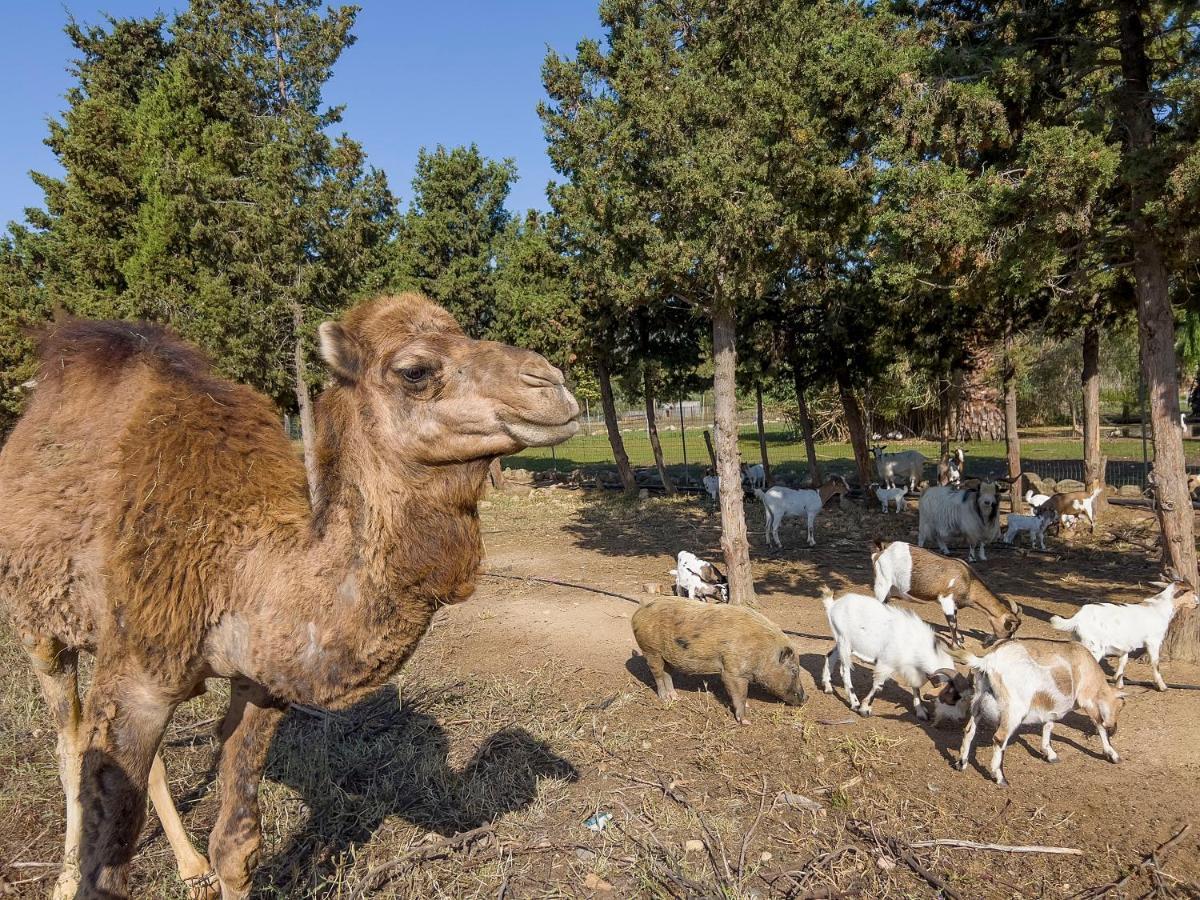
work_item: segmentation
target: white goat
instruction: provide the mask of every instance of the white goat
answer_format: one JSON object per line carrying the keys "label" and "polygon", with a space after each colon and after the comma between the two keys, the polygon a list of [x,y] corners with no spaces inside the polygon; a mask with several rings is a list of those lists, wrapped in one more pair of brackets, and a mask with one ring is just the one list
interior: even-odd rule
{"label": "white goat", "polygon": [[907,488],[902,486],[890,488],[885,487],[873,482],[870,486],[881,505],[882,512],[887,513],[889,508],[889,504],[894,504],[896,513],[901,513],[906,507],[906,500]]}
{"label": "white goat", "polygon": [[965,451],[959,446],[947,460],[947,475],[948,483],[952,485],[960,485],[965,471]]}
{"label": "white goat", "polygon": [[833,495],[839,496],[850,492],[844,477],[832,476],[818,490],[806,489],[792,489],[776,485],[765,491],[756,488],[754,493],[763,502],[768,543],[782,548],[779,532],[780,527],[785,518],[804,516],[806,520],[808,546],[815,546],[813,527],[816,516]]}
{"label": "white goat", "polygon": [[676,596],[685,596],[693,600],[699,599],[705,601],[712,599],[728,603],[728,584],[726,576],[714,565],[687,551],[680,551],[677,555],[677,567],[669,572],[676,577],[675,592]]}
{"label": "white goat", "polygon": [[1161,692],[1167,689],[1159,670],[1160,649],[1171,621],[1179,610],[1196,609],[1198,604],[1196,593],[1185,584],[1172,582],[1165,585],[1161,592],[1137,604],[1098,603],[1085,606],[1070,618],[1051,616],[1050,623],[1055,629],[1070,633],[1099,661],[1106,656],[1121,655],[1115,674],[1116,686],[1124,685],[1124,673],[1130,653],[1145,649],[1149,658],[1156,686]]}
{"label": "white goat", "polygon": [[999,643],[980,656],[965,652],[954,651],[954,658],[967,666],[974,673],[974,694],[956,768],[964,770],[968,764],[975,734],[981,720],[997,722],[990,768],[993,779],[1000,785],[1007,784],[1003,772],[1003,755],[1008,742],[1021,725],[1042,725],[1042,751],[1047,761],[1056,762],[1058,757],[1050,745],[1053,724],[1077,707],[1091,718],[1096,727],[1106,756],[1114,764],[1121,759],[1109,741],[1108,732],[1115,731],[1125,695],[1108,684],[1099,665],[1081,644],[1044,640],[1013,640]]}
{"label": "white goat", "polygon": [[718,475],[705,475],[702,479],[703,486],[713,501],[717,501],[719,494],[720,480]]}
{"label": "white goat", "polygon": [[763,464],[756,464],[745,469],[745,476],[751,489],[758,488],[765,488],[765,470]]}
{"label": "white goat", "polygon": [[1027,490],[1024,496],[1024,500],[1030,507],[1036,511],[1048,500],[1050,496],[1042,493],[1036,493],[1032,488]]}
{"label": "white goat", "polygon": [[909,490],[914,490],[923,477],[923,471],[926,459],[919,451],[911,450],[888,454],[884,452],[887,445],[871,447],[871,451],[874,456],[879,477],[888,487],[896,487],[898,481],[908,483]]}
{"label": "white goat", "polygon": [[949,486],[928,487],[921,495],[918,506],[918,547],[924,547],[927,542],[935,541],[941,553],[948,554],[947,540],[962,535],[968,546],[968,559],[974,561],[977,546],[980,560],[986,560],[985,545],[997,538],[999,531],[999,493],[1002,488],[996,482],[984,481],[974,488],[959,490]]}
{"label": "white goat", "polygon": [[[822,686],[825,693],[832,693],[831,666],[840,663],[840,676],[847,693],[850,707],[864,716],[870,716],[872,699],[888,680],[894,680],[912,692],[914,712],[923,722],[929,717],[921,701],[920,688],[928,680],[940,685],[951,681],[956,673],[948,648],[935,634],[932,628],[911,611],[878,602],[875,598],[862,594],[848,593],[837,599],[826,589],[822,599],[836,645],[825,657],[822,672]],[[873,684],[867,696],[860,702],[854,692],[851,677],[853,658],[873,665]]]}
{"label": "white goat", "polygon": [[1050,507],[1043,507],[1035,515],[1008,514],[1004,539],[1006,544],[1012,545],[1016,536],[1023,532],[1027,532],[1030,536],[1030,548],[1037,546],[1042,550],[1046,549],[1044,538],[1046,530],[1057,521],[1057,514]]}

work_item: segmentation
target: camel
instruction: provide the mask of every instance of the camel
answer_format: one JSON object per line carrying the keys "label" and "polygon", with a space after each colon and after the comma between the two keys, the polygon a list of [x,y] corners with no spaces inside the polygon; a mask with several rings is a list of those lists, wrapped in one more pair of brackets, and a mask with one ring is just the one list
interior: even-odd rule
{"label": "camel", "polygon": [[[70,320],[48,328],[41,341],[38,386],[0,454],[0,600],[30,658],[58,729],[57,755],[67,805],[64,865],[54,897],[126,898],[128,869],[150,794],[184,877],[198,896],[247,897],[261,842],[257,790],[272,737],[289,703],[335,708],[351,705],[388,680],[411,655],[438,607],[470,597],[482,554],[477,509],[490,461],[526,447],[558,444],[577,431],[578,406],[558,370],[536,353],[466,337],[442,307],[412,294],[368,300],[320,328],[320,350],[332,378],[315,405],[320,492],[311,503],[304,468],[265,396],[216,376],[205,357],[158,325]],[[192,846],[173,807],[157,746],[176,707],[202,691],[210,676],[231,679],[231,703],[221,727],[219,811],[205,857]],[[79,651],[95,654],[94,675],[81,707],[76,678]]]}

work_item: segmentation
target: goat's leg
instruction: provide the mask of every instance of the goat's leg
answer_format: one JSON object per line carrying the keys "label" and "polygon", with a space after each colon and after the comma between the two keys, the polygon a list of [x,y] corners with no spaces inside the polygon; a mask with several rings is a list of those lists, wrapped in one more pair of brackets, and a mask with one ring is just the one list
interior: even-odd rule
{"label": "goat's leg", "polygon": [[959,631],[957,621],[957,607],[953,595],[939,595],[937,599],[951,630],[953,645],[960,647],[964,645],[963,639]]}
{"label": "goat's leg", "polygon": [[882,688],[886,682],[893,674],[892,670],[880,665],[877,660],[874,668],[872,685],[870,690],[859,706],[858,711],[862,716],[871,716],[871,705],[875,696]]}
{"label": "goat's leg", "polygon": [[958,770],[966,770],[969,761],[973,743],[977,729],[977,716],[972,711],[964,728],[963,739],[960,748],[959,759],[955,765]]}
{"label": "goat's leg", "polygon": [[258,861],[261,842],[261,830],[258,791],[271,740],[285,713],[285,707],[277,703],[260,686],[243,679],[234,679],[231,685],[231,702],[221,727],[223,743],[220,762],[220,810],[209,841],[210,854],[221,885],[223,900],[240,900],[249,896],[253,873]]}
{"label": "goat's leg", "polygon": [[164,833],[175,857],[180,878],[188,888],[194,900],[205,900],[219,896],[216,876],[207,859],[196,850],[189,837],[171,797],[165,768],[160,754],[155,753],[148,781],[149,796],[162,825]]}
{"label": "goat's leg", "polygon": [[1151,666],[1153,676],[1156,686],[1159,691],[1165,691],[1167,686],[1159,670],[1160,646],[1158,643],[1147,643],[1147,652]]}
{"label": "goat's leg", "polygon": [[1006,786],[1007,782],[1003,773],[1003,758],[1007,744],[1019,725],[1021,718],[1010,716],[1007,710],[1001,712],[993,740],[994,749],[990,769],[993,778],[998,786]]}
{"label": "goat's leg", "polygon": [[1117,687],[1123,687],[1124,683],[1124,672],[1129,659],[1129,653],[1125,651],[1120,658],[1115,673],[1115,683]]}
{"label": "goat's leg", "polygon": [[1059,758],[1051,745],[1052,730],[1055,723],[1052,720],[1043,724],[1041,746],[1042,752],[1047,762],[1052,763],[1058,762]]}
{"label": "goat's leg", "polygon": [[1092,712],[1093,721],[1097,730],[1106,758],[1111,762],[1115,764],[1120,762],[1120,756],[1111,743],[1106,729],[1103,724],[1102,718],[1098,710]]}
{"label": "goat's leg", "polygon": [[810,511],[806,514],[807,530],[807,542],[810,547],[815,545],[814,533],[813,528],[816,515],[815,511]]}
{"label": "goat's leg", "polygon": [[913,701],[913,708],[915,716],[918,720],[923,722],[928,720],[928,713],[923,704],[919,687],[912,687],[911,690]]}
{"label": "goat's leg", "polygon": [[842,681],[847,694],[849,705],[852,710],[859,710],[859,701],[854,691],[852,680],[852,654],[848,646],[843,646],[839,643],[837,650],[840,662],[840,672]]}
{"label": "goat's leg", "polygon": [[127,649],[114,647],[98,657],[92,684],[84,705],[81,729],[83,752],[80,774],[80,800],[83,812],[80,851],[80,900],[109,900],[128,896],[128,869],[145,816],[148,777],[159,742],[181,694],[155,684],[145,672],[133,669]]}
{"label": "goat's leg", "polygon": [[831,667],[838,662],[838,649],[836,645],[824,658],[821,676],[823,692],[827,694],[834,694],[831,678]]}
{"label": "goat's leg", "polygon": [[723,684],[732,704],[736,720],[742,725],[749,725],[750,721],[747,715],[747,699],[749,684],[749,678],[742,676],[737,676],[723,671],[721,678]]}
{"label": "goat's leg", "polygon": [[82,810],[79,795],[79,783],[81,762],[80,729],[81,710],[78,692],[78,653],[55,639],[26,639],[26,648],[57,731],[56,753],[66,806],[66,822],[63,867],[52,893],[53,900],[67,900],[75,897],[79,883],[79,858]]}

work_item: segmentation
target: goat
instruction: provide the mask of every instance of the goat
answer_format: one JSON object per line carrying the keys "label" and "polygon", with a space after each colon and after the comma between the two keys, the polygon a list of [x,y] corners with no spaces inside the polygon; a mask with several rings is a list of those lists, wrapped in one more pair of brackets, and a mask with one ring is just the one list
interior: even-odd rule
{"label": "goat", "polygon": [[938,463],[938,485],[959,485],[965,472],[965,451],[959,446],[952,454],[948,454]]}
{"label": "goat", "polygon": [[906,500],[907,488],[902,486],[890,488],[884,487],[873,481],[870,486],[881,505],[881,511],[887,513],[890,504],[894,504],[897,515],[906,508]]}
{"label": "goat", "polygon": [[1043,493],[1037,493],[1031,488],[1026,491],[1024,496],[1024,500],[1033,510],[1037,510],[1048,500],[1050,496]]}
{"label": "goat", "polygon": [[744,469],[744,475],[751,489],[758,488],[765,488],[765,470],[763,464],[757,464]]}
{"label": "goat", "polygon": [[[928,680],[940,685],[950,682],[956,674],[948,648],[935,634],[932,628],[911,611],[886,605],[865,594],[848,593],[836,599],[826,587],[822,599],[835,643],[823,661],[822,686],[825,693],[832,694],[831,667],[840,663],[840,676],[847,693],[850,708],[865,716],[870,716],[872,699],[888,680],[895,680],[912,692],[914,713],[919,720],[926,721],[929,716],[921,701],[920,688]],[[872,688],[861,703],[854,693],[851,676],[853,658],[874,666]]]}
{"label": "goat", "polygon": [[967,607],[978,609],[987,617],[996,638],[1007,639],[1013,636],[1021,624],[1020,608],[1010,600],[1001,600],[983,582],[972,568],[962,561],[897,541],[886,546],[877,538],[873,543],[874,594],[877,601],[885,603],[893,593],[905,599],[920,602],[938,601],[951,629],[953,643],[961,646],[963,642],[957,623],[957,611]]}
{"label": "goat", "polygon": [[1084,491],[1075,491],[1064,493],[1057,493],[1048,498],[1043,505],[1052,509],[1061,517],[1065,515],[1080,515],[1088,520],[1091,532],[1094,533],[1096,522],[1094,504],[1102,489],[1097,485],[1090,492]]}
{"label": "goat", "polygon": [[849,487],[844,477],[835,475],[830,477],[819,489],[792,489],[776,485],[765,491],[756,488],[754,493],[762,502],[765,510],[766,530],[769,545],[773,542],[775,546],[782,547],[779,535],[779,528],[786,517],[805,516],[807,526],[807,542],[810,547],[815,545],[813,526],[817,514],[832,497],[849,493]]}
{"label": "goat", "polygon": [[999,644],[980,656],[961,651],[952,651],[955,660],[967,666],[974,675],[974,694],[956,768],[963,771],[967,767],[976,731],[981,720],[995,721],[994,752],[990,767],[991,775],[998,785],[1007,785],[1003,772],[1004,751],[1013,734],[1023,724],[1042,725],[1041,749],[1048,763],[1059,759],[1051,746],[1051,734],[1054,723],[1073,710],[1080,709],[1091,718],[1097,729],[1106,757],[1116,764],[1121,758],[1109,741],[1109,733],[1116,733],[1118,717],[1126,695],[1108,684],[1100,666],[1081,644],[1046,640],[1015,640]]}
{"label": "goat", "polygon": [[879,477],[889,488],[897,486],[897,480],[908,480],[909,490],[915,490],[916,485],[921,481],[926,460],[920,452],[911,450],[888,454],[884,452],[886,445],[872,447],[871,451],[874,456]]}
{"label": "goat", "polygon": [[1008,514],[1004,539],[1005,543],[1011,545],[1017,535],[1023,532],[1029,532],[1031,549],[1036,546],[1043,550],[1046,549],[1044,538],[1046,530],[1057,521],[1058,517],[1054,510],[1044,505],[1038,508],[1038,512],[1033,515]]}
{"label": "goat", "polygon": [[714,502],[718,501],[720,481],[719,476],[710,474],[703,477],[702,482],[704,488]]}
{"label": "goat", "polygon": [[726,577],[716,566],[701,559],[688,551],[680,551],[677,556],[677,567],[669,572],[676,577],[675,592],[676,596],[686,596],[690,599],[728,601],[728,582]]}
{"label": "goat", "polygon": [[1069,633],[1099,661],[1106,656],[1121,655],[1114,677],[1117,687],[1123,687],[1125,669],[1130,653],[1144,648],[1148,654],[1156,686],[1159,691],[1166,691],[1166,685],[1159,671],[1160,649],[1171,621],[1178,611],[1198,608],[1197,594],[1185,583],[1171,582],[1164,585],[1159,593],[1137,604],[1098,603],[1085,606],[1070,618],[1051,616],[1050,623],[1055,629]]}
{"label": "goat", "polygon": [[968,559],[974,561],[977,546],[980,559],[986,561],[985,545],[997,538],[999,531],[999,493],[1007,487],[989,480],[980,482],[976,487],[960,490],[947,486],[936,486],[926,489],[921,495],[918,506],[918,546],[923,547],[928,541],[935,541],[943,554],[949,554],[947,539],[960,535],[965,538],[968,546]]}

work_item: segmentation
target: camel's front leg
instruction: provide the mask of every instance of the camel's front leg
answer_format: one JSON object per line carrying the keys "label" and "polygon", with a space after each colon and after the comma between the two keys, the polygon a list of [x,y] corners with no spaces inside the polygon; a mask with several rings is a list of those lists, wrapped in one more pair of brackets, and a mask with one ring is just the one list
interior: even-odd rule
{"label": "camel's front leg", "polygon": [[80,784],[82,816],[79,899],[92,900],[128,897],[128,869],[145,816],[148,776],[163,733],[178,701],[143,673],[133,671],[125,651],[103,654],[97,661],[94,678],[86,700],[82,723],[83,751]]}
{"label": "camel's front leg", "polygon": [[79,883],[79,853],[81,834],[81,813],[79,785],[81,763],[80,730],[81,711],[78,693],[78,654],[55,639],[31,639],[24,643],[57,729],[57,751],[60,779],[63,787],[66,805],[66,823],[63,868],[52,894],[53,900],[70,900],[75,897]]}
{"label": "camel's front leg", "polygon": [[243,679],[235,679],[232,684],[230,705],[221,729],[222,746],[220,766],[220,812],[209,841],[209,852],[219,879],[224,900],[238,900],[249,896],[253,874],[258,862],[261,843],[260,812],[258,798],[259,785],[272,738],[287,708],[274,700],[258,685]]}
{"label": "camel's front leg", "polygon": [[175,857],[180,877],[195,900],[207,900],[218,896],[217,879],[206,858],[195,849],[188,835],[170,794],[165,767],[160,754],[156,754],[150,771],[148,787],[150,798],[164,830],[165,835]]}

